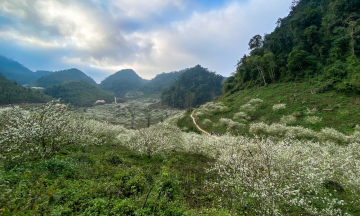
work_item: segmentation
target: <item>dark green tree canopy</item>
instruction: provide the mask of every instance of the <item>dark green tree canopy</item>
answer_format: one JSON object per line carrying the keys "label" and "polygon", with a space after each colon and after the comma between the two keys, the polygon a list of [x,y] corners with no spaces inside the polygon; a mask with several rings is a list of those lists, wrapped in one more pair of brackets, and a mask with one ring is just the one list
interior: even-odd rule
{"label": "dark green tree canopy", "polygon": [[222,82],[224,77],[214,73],[216,72],[211,72],[207,69],[198,65],[194,67],[187,70],[182,74],[179,77],[169,88],[164,88],[162,92],[162,103],[173,107],[180,108],[193,107],[197,105],[200,105],[212,100],[217,96],[221,94]]}
{"label": "dark green tree canopy", "polygon": [[359,72],[360,40],[360,0],[293,0],[291,6],[291,11],[287,17],[281,18],[276,22],[277,26],[273,32],[264,36],[256,35],[249,41],[250,54],[242,57],[238,62],[236,72],[233,79],[229,79],[225,84],[223,91],[230,91],[235,88],[240,89],[276,82],[301,81],[315,78],[320,82],[328,82],[333,83],[332,87],[338,90],[355,93],[360,93],[360,80],[353,80]]}

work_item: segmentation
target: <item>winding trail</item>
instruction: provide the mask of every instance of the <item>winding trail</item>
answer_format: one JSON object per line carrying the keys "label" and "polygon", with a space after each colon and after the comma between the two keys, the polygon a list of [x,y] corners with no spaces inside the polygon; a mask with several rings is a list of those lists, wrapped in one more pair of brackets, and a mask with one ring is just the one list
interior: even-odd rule
{"label": "winding trail", "polygon": [[214,138],[218,139],[220,137],[214,136],[216,135],[211,135],[210,133],[206,131],[201,128],[200,127],[196,122],[195,117],[194,119],[193,115],[195,111],[195,110],[191,113],[190,117],[191,117],[194,124],[198,129],[199,130],[203,133],[204,133],[213,137]]}

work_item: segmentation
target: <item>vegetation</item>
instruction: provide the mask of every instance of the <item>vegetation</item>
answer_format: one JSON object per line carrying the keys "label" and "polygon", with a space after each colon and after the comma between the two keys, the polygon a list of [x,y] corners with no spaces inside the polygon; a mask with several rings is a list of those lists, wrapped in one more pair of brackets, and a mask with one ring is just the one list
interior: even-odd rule
{"label": "vegetation", "polygon": [[115,94],[115,96],[120,97],[124,97],[127,91],[135,90],[135,91],[140,89],[140,88],[146,81],[144,80],[140,77],[131,69],[125,69],[120,71],[119,71],[114,74],[111,75],[101,82],[100,86],[103,90],[111,92]]}
{"label": "vegetation", "polygon": [[96,86],[92,84],[87,81],[81,80],[76,81],[70,81],[60,84],[49,87],[44,91],[44,93],[53,97],[54,98],[61,99],[62,102],[66,103],[70,103],[71,105],[84,107],[91,106],[98,100],[103,100],[107,103],[114,102],[114,97],[110,94],[102,90]]}
{"label": "vegetation", "polygon": [[158,102],[158,100],[148,99],[137,99],[117,104],[107,104],[99,106],[89,107],[84,110],[82,108],[81,112],[86,116],[92,119],[117,125],[122,125],[127,128],[142,128],[161,122],[165,119],[183,112],[175,109],[165,109],[151,106]]}
{"label": "vegetation", "polygon": [[159,74],[154,78],[143,85],[142,90],[148,94],[149,93],[161,93],[163,88],[167,87],[168,88],[175,82],[178,77],[188,69],[186,69],[182,70],[168,73],[163,73]]}
{"label": "vegetation", "polygon": [[163,104],[173,107],[180,108],[195,107],[196,105],[200,105],[212,100],[217,96],[221,95],[221,85],[223,77],[207,70],[199,65],[189,69],[180,75],[178,79],[174,82],[170,88],[164,88],[162,92],[161,100]]}
{"label": "vegetation", "polygon": [[263,37],[259,35],[254,36],[249,43],[250,55],[245,55],[238,61],[236,73],[226,81],[223,87],[223,92],[233,92],[242,89],[247,89],[255,86],[281,82],[298,81],[302,82],[311,79],[320,83],[327,89],[334,89],[351,94],[360,94],[360,80],[359,75],[360,65],[360,61],[359,57],[360,53],[360,5],[358,0],[353,0],[349,1],[345,0],[332,1],[324,0],[294,0],[290,14],[286,17],[278,20],[276,29],[271,34],[267,34]]}
{"label": "vegetation", "polygon": [[47,88],[54,85],[60,84],[67,81],[82,80],[86,81],[92,84],[96,85],[96,82],[91,78],[81,71],[75,68],[71,68],[73,69],[70,69],[58,71],[42,77],[35,82],[30,84],[32,85],[30,86],[36,86],[40,87]]}
{"label": "vegetation", "polygon": [[32,82],[49,73],[39,72],[34,72],[17,62],[0,55],[0,73],[7,79],[12,81],[16,81],[18,83],[22,85],[31,83]]}
{"label": "vegetation", "polygon": [[[226,135],[216,139],[210,136],[183,132],[173,124],[177,118],[140,130],[128,130],[120,126],[111,125],[84,118],[66,108],[50,103],[41,108],[26,110],[15,108],[0,109],[1,122],[0,129],[1,142],[0,157],[0,214],[7,215],[21,214],[30,215],[86,215],[90,214],[107,215],[111,214],[128,215],[197,215],[201,214],[218,215],[297,215],[301,214],[314,215],[356,215],[360,213],[359,205],[360,165],[358,147],[358,141],[342,146],[332,142],[300,141],[294,138],[254,138]],[[228,109],[222,104],[206,105],[214,113]],[[53,153],[48,155],[43,156],[42,152]]]}
{"label": "vegetation", "polygon": [[51,97],[46,95],[39,91],[30,89],[31,88],[26,88],[16,83],[17,82],[10,81],[6,79],[0,74],[0,104],[6,104],[27,103],[45,103],[51,100],[52,99]]}

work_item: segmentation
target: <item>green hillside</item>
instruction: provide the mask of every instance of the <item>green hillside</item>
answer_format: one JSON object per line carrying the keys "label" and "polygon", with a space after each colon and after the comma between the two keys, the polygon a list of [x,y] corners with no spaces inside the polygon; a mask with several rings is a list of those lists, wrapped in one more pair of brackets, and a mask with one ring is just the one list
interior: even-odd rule
{"label": "green hillside", "polygon": [[146,81],[144,80],[140,77],[131,69],[125,69],[120,71],[119,71],[114,74],[111,75],[105,79],[100,83],[99,87],[106,91],[112,92],[113,93],[119,97],[124,97],[125,93],[129,91],[135,90],[139,90],[141,87]]}
{"label": "green hillside", "polygon": [[199,65],[194,67],[187,70],[180,75],[176,81],[172,84],[170,88],[164,88],[162,92],[161,100],[162,104],[178,108],[194,107],[197,105],[203,104],[214,99],[217,96],[221,94],[221,85],[223,78],[222,76],[209,71],[208,69],[204,68]]}
{"label": "green hillside", "polygon": [[81,71],[75,68],[64,70],[63,70],[52,73],[48,75],[44,76],[37,80],[33,83],[31,83],[31,86],[34,86],[47,88],[53,85],[61,84],[62,83],[67,81],[80,80],[84,80],[92,84],[96,84],[96,82],[90,77]]}
{"label": "green hillside", "polygon": [[0,104],[6,104],[27,103],[44,103],[50,101],[52,98],[46,95],[41,92],[36,90],[32,90],[28,88],[25,88],[15,82],[5,79],[0,73]]}
{"label": "green hillside", "polygon": [[223,90],[224,92],[233,91],[274,83],[295,81],[300,82],[308,80],[316,81],[320,83],[328,83],[328,88],[334,89],[352,94],[355,93],[360,93],[360,61],[359,57],[360,53],[360,2],[357,0],[339,0],[335,1],[323,0],[297,0],[293,2],[291,13],[286,17],[278,20],[277,26],[273,32],[264,36],[257,35],[252,38],[249,43],[249,47],[251,51],[249,55],[245,55],[238,61],[235,75],[226,81]]}
{"label": "green hillside", "polygon": [[59,97],[64,103],[69,103],[75,106],[92,106],[96,100],[105,100],[106,103],[110,103],[114,101],[114,97],[110,94],[102,90],[96,86],[86,81],[82,80],[78,80],[76,81],[70,81],[60,84],[52,86],[46,89],[44,93],[58,99]]}

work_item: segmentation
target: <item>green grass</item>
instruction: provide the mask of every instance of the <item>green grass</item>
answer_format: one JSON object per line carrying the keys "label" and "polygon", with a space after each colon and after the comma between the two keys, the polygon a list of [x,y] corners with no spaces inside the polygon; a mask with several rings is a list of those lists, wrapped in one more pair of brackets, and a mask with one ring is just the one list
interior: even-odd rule
{"label": "green grass", "polygon": [[[233,119],[234,114],[240,111],[240,106],[244,105],[254,98],[259,98],[264,101],[258,105],[257,111],[247,113],[252,118],[247,122],[247,126],[242,130],[232,131],[233,134],[248,134],[249,129],[248,124],[258,122],[263,122],[268,124],[279,123],[282,116],[297,113],[301,114],[291,126],[302,126],[317,131],[325,127],[331,127],[343,133],[353,133],[355,125],[360,123],[360,95],[355,95],[349,96],[333,90],[315,94],[311,94],[311,90],[317,87],[308,83],[281,83],[279,84],[271,84],[267,86],[245,90],[238,91],[232,94],[228,93],[217,99],[217,102],[222,102],[231,109],[229,111],[221,113],[216,113],[209,115],[204,115],[197,119],[198,124],[207,131],[215,131],[223,134],[227,131],[225,127],[213,125],[221,118],[226,118]],[[312,109],[314,108],[319,110],[314,115],[323,118],[321,122],[314,124],[308,124],[305,120],[307,108]],[[272,106],[279,103],[286,103],[286,109],[275,111],[272,110]],[[206,118],[210,119],[214,123],[205,127],[201,122]],[[334,111],[331,113],[323,111],[325,109],[330,109]]]}
{"label": "green grass", "polygon": [[54,158],[46,161],[38,161],[21,164],[8,164],[0,169],[0,215],[107,215],[196,215],[200,212],[204,212],[217,206],[217,197],[221,194],[216,191],[203,190],[206,180],[212,179],[214,174],[209,174],[204,171],[213,160],[200,155],[174,153],[167,157],[157,155],[151,158],[137,154],[117,145],[107,144],[103,146],[95,146],[63,151]]}

